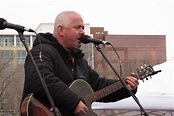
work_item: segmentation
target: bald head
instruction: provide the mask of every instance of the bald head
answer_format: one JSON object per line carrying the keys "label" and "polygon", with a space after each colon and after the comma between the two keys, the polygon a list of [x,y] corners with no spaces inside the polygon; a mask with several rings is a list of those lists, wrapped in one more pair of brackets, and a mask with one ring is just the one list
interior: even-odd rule
{"label": "bald head", "polygon": [[65,27],[69,27],[67,26],[71,23],[72,19],[71,21],[71,16],[75,15],[79,15],[80,17],[82,16],[78,13],[74,11],[63,11],[65,12],[61,12],[60,15],[59,13],[55,19],[54,26],[53,36],[54,34],[54,37],[57,33],[58,32],[57,28],[60,24],[61,25]]}

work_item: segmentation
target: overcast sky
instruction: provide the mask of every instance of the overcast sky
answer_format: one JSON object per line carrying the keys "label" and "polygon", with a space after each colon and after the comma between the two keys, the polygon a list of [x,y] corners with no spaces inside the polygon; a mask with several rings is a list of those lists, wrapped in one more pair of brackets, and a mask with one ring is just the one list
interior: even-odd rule
{"label": "overcast sky", "polygon": [[110,34],[127,34],[150,35],[166,35],[167,59],[174,57],[174,16],[174,4],[173,0],[0,0],[0,17],[6,19],[9,23],[19,24],[29,28],[35,29],[41,23],[53,23],[56,16],[59,13],[66,10],[73,10],[79,12],[82,16],[84,20],[84,23],[89,23],[93,27],[104,27],[106,31]]}

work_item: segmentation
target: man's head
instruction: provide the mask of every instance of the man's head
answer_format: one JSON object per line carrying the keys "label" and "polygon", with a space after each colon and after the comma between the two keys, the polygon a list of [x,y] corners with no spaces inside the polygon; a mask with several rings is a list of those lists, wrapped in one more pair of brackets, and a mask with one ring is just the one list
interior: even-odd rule
{"label": "man's head", "polygon": [[75,48],[79,48],[81,45],[80,41],[77,39],[82,35],[84,35],[84,27],[83,20],[81,16],[81,15],[76,12],[72,11],[65,11],[61,13],[57,15],[57,16],[54,23],[54,28],[53,35],[59,42],[61,44],[67,49],[70,50],[74,48],[75,46]]}

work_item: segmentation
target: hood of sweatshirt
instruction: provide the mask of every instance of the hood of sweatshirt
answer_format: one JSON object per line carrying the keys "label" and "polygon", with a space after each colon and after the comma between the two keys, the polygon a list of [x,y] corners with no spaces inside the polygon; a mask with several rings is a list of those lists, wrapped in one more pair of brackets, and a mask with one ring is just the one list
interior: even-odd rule
{"label": "hood of sweatshirt", "polygon": [[65,53],[65,51],[68,55],[69,54],[76,59],[82,58],[84,55],[85,54],[81,52],[83,51],[77,48],[75,48],[71,51],[69,51],[62,46],[51,33],[38,33],[36,36],[36,38],[33,44],[33,48],[34,47],[40,44],[48,44],[52,45],[60,52]]}

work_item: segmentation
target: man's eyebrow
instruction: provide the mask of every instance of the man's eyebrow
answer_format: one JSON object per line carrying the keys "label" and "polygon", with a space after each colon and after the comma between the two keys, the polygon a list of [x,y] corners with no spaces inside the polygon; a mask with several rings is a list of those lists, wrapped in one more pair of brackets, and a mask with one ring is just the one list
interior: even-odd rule
{"label": "man's eyebrow", "polygon": [[86,27],[83,25],[75,25],[77,26],[73,26],[76,27],[84,29]]}

